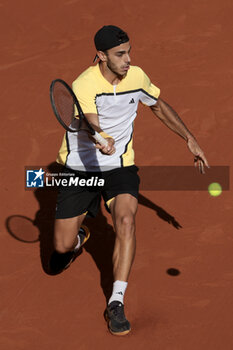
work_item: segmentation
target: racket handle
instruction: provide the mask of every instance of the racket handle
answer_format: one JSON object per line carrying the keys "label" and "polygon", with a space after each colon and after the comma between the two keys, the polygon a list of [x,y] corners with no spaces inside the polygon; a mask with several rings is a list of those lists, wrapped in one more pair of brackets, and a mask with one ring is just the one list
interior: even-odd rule
{"label": "racket handle", "polygon": [[108,146],[108,141],[104,138],[97,132],[96,131],[94,135],[92,135],[95,140],[102,145],[106,147]]}

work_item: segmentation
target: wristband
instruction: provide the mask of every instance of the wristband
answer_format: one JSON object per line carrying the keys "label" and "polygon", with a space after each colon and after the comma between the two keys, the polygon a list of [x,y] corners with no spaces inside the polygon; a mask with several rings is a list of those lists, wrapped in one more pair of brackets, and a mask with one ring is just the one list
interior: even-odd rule
{"label": "wristband", "polygon": [[103,131],[99,132],[99,133],[104,139],[108,138],[112,138],[113,140],[113,138]]}

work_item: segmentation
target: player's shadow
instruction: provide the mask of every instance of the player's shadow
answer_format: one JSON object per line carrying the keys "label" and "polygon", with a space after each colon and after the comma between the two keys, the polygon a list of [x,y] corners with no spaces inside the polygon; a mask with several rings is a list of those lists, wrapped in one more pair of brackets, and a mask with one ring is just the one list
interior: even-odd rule
{"label": "player's shadow", "polygon": [[[86,219],[85,222],[90,229],[91,233],[91,237],[84,246],[85,250],[91,255],[100,273],[100,283],[107,301],[111,295],[113,279],[113,269],[112,258],[115,240],[115,234],[112,226],[108,224],[106,218],[100,209],[96,219]],[[39,204],[39,209],[36,214],[34,220],[30,220],[39,230],[40,252],[42,266],[45,273],[52,274],[49,268],[49,262],[54,249],[53,243],[54,231],[54,221],[57,191],[50,188],[39,188],[34,191],[34,194]],[[143,205],[153,210],[157,215],[161,219],[174,226],[174,228],[178,229],[182,227],[173,216],[168,213],[162,208],[157,205],[141,194],[139,196],[139,205]],[[57,173],[63,170],[61,166],[54,162],[47,167],[47,171],[51,173]],[[78,263],[78,258],[75,262]],[[13,236],[11,232],[7,231]],[[19,237],[16,239],[20,240]]]}
{"label": "player's shadow", "polygon": [[139,194],[138,201],[139,205],[142,205],[151,209],[156,212],[157,216],[161,219],[172,225],[172,226],[178,230],[178,229],[182,228],[181,224],[171,215],[162,208],[157,205],[147,198],[141,194]]}
{"label": "player's shadow", "polygon": [[89,227],[91,234],[90,238],[85,245],[84,248],[91,256],[95,263],[100,273],[100,283],[107,302],[111,296],[112,290],[112,286],[114,281],[113,272],[113,266],[112,259],[115,241],[115,233],[112,226],[107,223],[107,219],[103,214],[101,209],[100,209],[95,219],[86,219],[85,224]]}

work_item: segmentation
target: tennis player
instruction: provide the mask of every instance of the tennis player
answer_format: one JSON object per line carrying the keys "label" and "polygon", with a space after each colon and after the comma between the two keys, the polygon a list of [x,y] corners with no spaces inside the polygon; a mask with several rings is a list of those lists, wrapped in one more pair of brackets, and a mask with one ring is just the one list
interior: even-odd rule
{"label": "tennis player", "polygon": [[124,297],[132,264],[135,256],[135,217],[138,203],[139,177],[137,173],[138,169],[134,163],[133,136],[133,124],[137,114],[138,103],[140,102],[151,108],[152,112],[167,126],[184,139],[189,149],[194,156],[194,161],[200,172],[204,174],[204,167],[208,165],[207,159],[193,136],[173,109],[164,101],[160,97],[160,90],[151,81],[141,68],[131,65],[130,53],[131,47],[127,33],[115,26],[109,25],[101,28],[94,37],[95,46],[97,51],[95,59],[98,63],[84,71],[73,83],[72,87],[88,120],[92,125],[108,142],[108,146],[102,146],[90,138],[86,132],[82,131],[75,133],[66,132],[58,155],[57,162],[64,165],[67,172],[75,172],[76,176],[84,178],[93,174],[100,176],[104,181],[104,186],[93,188],[78,186],[72,189],[60,188],[58,194],[55,227],[55,253],[51,261],[51,267],[55,265],[55,255],[67,257],[66,268],[71,262],[82,245],[86,242],[90,235],[88,228],[82,224],[86,215],[95,217],[99,209],[101,196],[103,197],[107,209],[112,215],[116,237],[113,255],[114,279],[112,294],[108,303],[105,314],[110,332],[116,335],[124,335],[130,332],[131,328],[124,312]]}

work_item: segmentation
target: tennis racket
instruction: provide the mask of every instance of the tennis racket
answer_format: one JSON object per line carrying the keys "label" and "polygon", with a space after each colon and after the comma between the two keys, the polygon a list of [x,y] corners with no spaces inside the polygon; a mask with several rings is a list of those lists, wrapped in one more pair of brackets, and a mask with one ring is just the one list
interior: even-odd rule
{"label": "tennis racket", "polygon": [[108,146],[108,141],[105,139],[91,126],[83,112],[76,96],[70,86],[64,81],[60,79],[55,79],[57,80],[53,80],[50,86],[50,98],[53,110],[56,117],[58,121],[67,131],[72,132],[77,132],[83,130],[90,133],[95,140],[100,144],[104,146]]}

